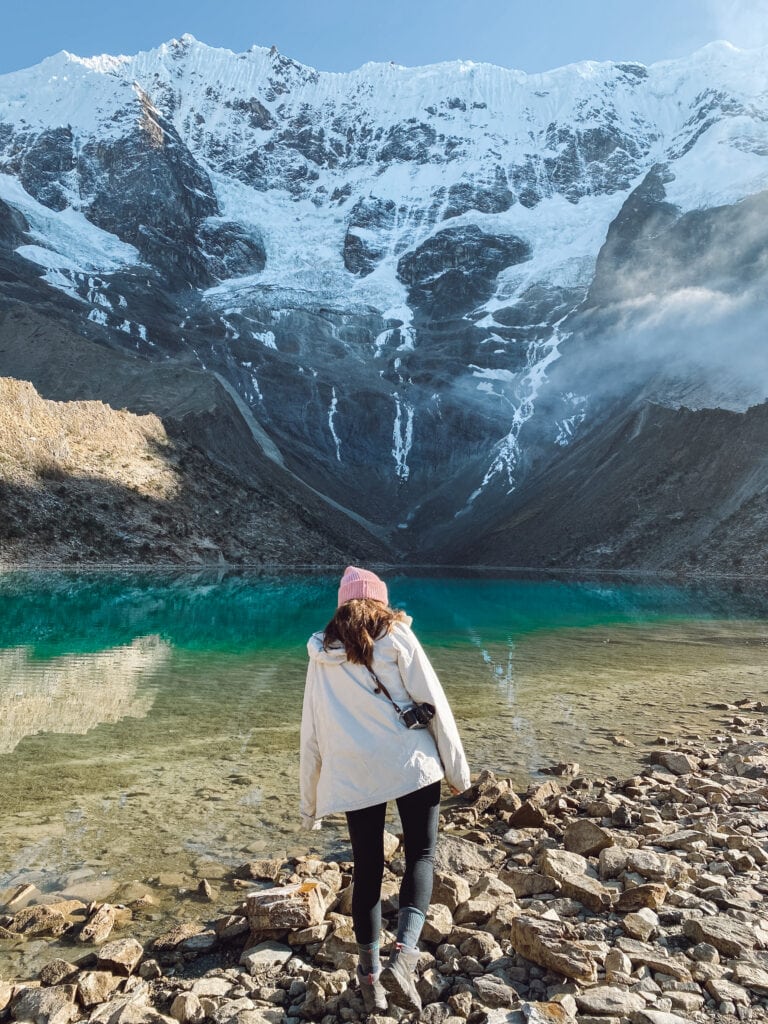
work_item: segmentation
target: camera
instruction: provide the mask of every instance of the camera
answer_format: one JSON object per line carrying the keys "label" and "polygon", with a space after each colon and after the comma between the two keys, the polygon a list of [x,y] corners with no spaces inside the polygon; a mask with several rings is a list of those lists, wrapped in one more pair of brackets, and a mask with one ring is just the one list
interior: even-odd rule
{"label": "camera", "polygon": [[435,714],[435,710],[434,706],[425,702],[423,703],[414,703],[398,711],[402,722],[409,729],[425,729]]}

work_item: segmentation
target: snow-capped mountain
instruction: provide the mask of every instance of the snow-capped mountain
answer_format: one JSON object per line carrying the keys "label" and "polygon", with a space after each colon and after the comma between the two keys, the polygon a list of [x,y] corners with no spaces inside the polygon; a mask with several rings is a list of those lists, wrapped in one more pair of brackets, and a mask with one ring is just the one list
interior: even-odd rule
{"label": "snow-capped mountain", "polygon": [[[467,61],[417,68],[369,64],[350,74],[319,73],[265,47],[234,55],[185,37],[133,57],[55,55],[32,69],[0,77],[0,309],[31,305],[81,335],[144,360],[148,383],[158,361],[213,376],[247,429],[228,436],[230,417],[206,429],[204,442],[219,459],[228,444],[244,445],[326,500],[329,516],[348,515],[412,558],[679,566],[714,530],[768,485],[749,458],[704,526],[689,515],[704,502],[700,463],[723,455],[717,429],[701,451],[687,448],[680,412],[708,421],[708,409],[735,416],[727,434],[746,429],[747,410],[768,398],[768,366],[763,345],[766,242],[764,189],[768,186],[768,54],[715,43],[682,60],[651,65],[586,62],[535,75]],[[662,504],[675,545],[659,544],[641,523],[656,523]],[[679,447],[676,508],[665,510],[670,460]],[[629,457],[648,429],[655,438],[638,474]],[[25,376],[17,347],[0,371]],[[596,515],[611,494],[612,512]]]}

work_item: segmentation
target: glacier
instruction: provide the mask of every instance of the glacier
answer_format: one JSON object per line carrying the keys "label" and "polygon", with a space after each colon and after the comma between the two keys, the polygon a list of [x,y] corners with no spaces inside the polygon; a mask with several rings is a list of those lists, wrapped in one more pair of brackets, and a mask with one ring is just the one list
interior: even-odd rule
{"label": "glacier", "polygon": [[[226,381],[296,477],[331,502],[340,503],[386,534],[397,556],[491,558],[501,530],[510,552],[518,543],[509,524],[546,476],[565,481],[567,461],[634,408],[748,411],[768,398],[758,339],[742,325],[759,308],[765,284],[760,202],[768,184],[768,89],[765,48],[747,51],[716,41],[684,59],[657,63],[583,62],[536,75],[467,60],[416,68],[370,63],[350,73],[319,72],[259,45],[240,55],[185,36],[133,56],[80,57],[62,51],[32,68],[0,77],[0,228],[8,220],[7,259],[35,307],[56,308],[76,333],[147,361],[182,365]],[[18,287],[0,283],[0,311],[19,302]],[[498,537],[478,554],[466,547],[468,533]],[[559,558],[600,559],[596,541]]]}

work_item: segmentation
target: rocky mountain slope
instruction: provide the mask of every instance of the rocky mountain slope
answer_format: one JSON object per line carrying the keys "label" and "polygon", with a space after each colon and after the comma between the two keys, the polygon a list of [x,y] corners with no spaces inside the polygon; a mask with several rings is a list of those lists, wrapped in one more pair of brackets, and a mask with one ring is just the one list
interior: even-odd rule
{"label": "rocky mountain slope", "polygon": [[[350,74],[319,73],[260,46],[238,55],[183,37],[144,54],[84,59],[62,52],[32,69],[0,77],[0,373],[32,381],[46,398],[97,398],[140,414],[155,412],[168,429],[249,486],[260,478],[315,514],[320,524],[396,560],[645,568],[733,568],[733,556],[764,566],[767,469],[762,455],[768,364],[763,356],[768,168],[768,97],[764,53],[714,43],[684,60],[653,65],[582,63],[536,76],[467,61],[421,68],[369,64]],[[291,536],[297,512],[284,505],[273,532]],[[110,359],[130,368],[130,386],[111,380]],[[84,364],[63,354],[76,339],[92,354]]]}

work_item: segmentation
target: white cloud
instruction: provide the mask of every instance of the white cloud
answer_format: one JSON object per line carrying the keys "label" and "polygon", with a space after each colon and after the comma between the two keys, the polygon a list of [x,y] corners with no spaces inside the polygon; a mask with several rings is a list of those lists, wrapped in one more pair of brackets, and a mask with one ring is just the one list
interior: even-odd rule
{"label": "white cloud", "polygon": [[750,49],[768,44],[768,0],[707,0],[707,7],[718,36],[741,48]]}

